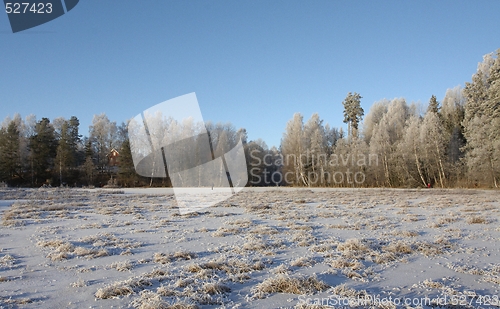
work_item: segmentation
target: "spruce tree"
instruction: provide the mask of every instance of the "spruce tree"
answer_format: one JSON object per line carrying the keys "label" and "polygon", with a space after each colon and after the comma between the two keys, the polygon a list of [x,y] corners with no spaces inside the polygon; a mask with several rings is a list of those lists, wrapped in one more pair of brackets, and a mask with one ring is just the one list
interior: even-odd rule
{"label": "spruce tree", "polygon": [[7,128],[2,128],[0,131],[0,179],[12,185],[15,179],[20,180],[21,176],[20,144],[20,133],[18,129],[17,125],[14,121],[10,121]]}
{"label": "spruce tree", "polygon": [[428,107],[427,112],[431,112],[437,114],[439,113],[439,103],[435,95],[432,95],[430,100],[429,103]]}
{"label": "spruce tree", "polygon": [[30,138],[30,146],[34,172],[35,176],[35,184],[40,185],[38,184],[46,183],[50,179],[57,147],[57,142],[55,136],[55,131],[48,118],[43,118],[35,125],[35,135]]}

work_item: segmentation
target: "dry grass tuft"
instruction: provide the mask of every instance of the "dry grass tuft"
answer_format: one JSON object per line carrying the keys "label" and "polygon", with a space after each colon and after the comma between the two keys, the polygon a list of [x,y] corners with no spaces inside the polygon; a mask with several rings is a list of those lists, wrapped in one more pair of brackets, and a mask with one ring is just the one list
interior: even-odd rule
{"label": "dry grass tuft", "polygon": [[425,255],[426,256],[433,256],[438,255],[443,253],[442,247],[440,244],[439,246],[435,244],[425,241],[421,241],[416,243],[417,249],[417,251]]}
{"label": "dry grass tuft", "polygon": [[267,294],[276,293],[301,294],[313,294],[319,291],[323,291],[329,288],[329,285],[313,276],[293,278],[285,274],[281,274],[267,279],[262,282],[253,289],[254,296],[258,298],[265,298]]}
{"label": "dry grass tuft", "polygon": [[109,247],[123,250],[137,248],[143,245],[139,242],[126,239],[121,239],[114,235],[110,233],[100,233],[95,235],[85,237],[79,240],[84,243],[90,244],[94,247],[98,248],[102,248]]}
{"label": "dry grass tuft", "polygon": [[138,291],[143,289],[147,286],[152,286],[151,280],[146,279],[142,278],[132,278],[127,280],[114,283],[105,287],[99,289],[95,294],[96,297],[100,299],[106,299],[113,298],[121,296],[130,295]]}
{"label": "dry grass tuft", "polygon": [[290,263],[291,266],[300,267],[311,267],[316,264],[316,261],[314,259],[306,257],[302,257],[295,260]]}
{"label": "dry grass tuft", "polygon": [[315,238],[310,232],[302,231],[302,230],[292,235],[292,239],[291,240],[296,243],[297,243],[298,246],[305,247],[311,246],[316,240],[316,236]]}
{"label": "dry grass tuft", "polygon": [[268,247],[267,243],[261,239],[251,239],[247,242],[245,242],[241,248],[243,251],[247,251],[258,252],[263,253]]}
{"label": "dry grass tuft", "polygon": [[116,262],[112,263],[109,267],[115,269],[120,272],[127,271],[131,270],[134,266],[134,264],[130,261],[122,261],[120,262]]}
{"label": "dry grass tuft", "polygon": [[230,221],[226,221],[225,224],[238,226],[241,228],[247,228],[253,225],[253,221],[251,219],[245,218],[246,219],[241,219]]}
{"label": "dry grass tuft", "polygon": [[481,216],[468,216],[466,220],[467,223],[470,224],[487,224],[489,223],[487,219],[485,217]]}
{"label": "dry grass tuft", "polygon": [[166,264],[171,262],[170,256],[169,256],[164,253],[156,252],[158,253],[154,253],[153,258],[153,262],[162,264]]}
{"label": "dry grass tuft", "polygon": [[202,288],[202,291],[205,293],[210,294],[208,295],[222,294],[231,292],[231,289],[227,286],[220,283],[205,283]]}
{"label": "dry grass tuft", "polygon": [[386,246],[383,247],[383,250],[393,253],[398,254],[411,254],[413,251],[411,245],[402,241],[395,241]]}
{"label": "dry grass tuft", "polygon": [[181,278],[176,281],[174,285],[177,287],[182,288],[184,288],[193,284],[194,283],[194,279],[190,278]]}
{"label": "dry grass tuft", "polygon": [[71,242],[60,239],[46,240],[38,241],[37,246],[50,249],[50,253],[46,257],[54,261],[60,261],[66,259],[70,259],[76,256],[89,258],[94,258],[118,254],[124,255],[132,253],[130,248],[136,248],[142,245],[141,243],[128,240],[121,239],[109,233],[105,233],[82,238],[79,241],[90,245],[90,247],[76,246]]}
{"label": "dry grass tuft", "polygon": [[235,227],[219,227],[216,231],[212,233],[212,236],[215,237],[224,237],[228,235],[232,235],[237,234],[240,232],[240,229]]}
{"label": "dry grass tuft", "polygon": [[343,256],[350,258],[362,259],[366,256],[369,251],[370,253],[370,247],[368,242],[364,240],[357,239],[356,237],[352,239],[348,239],[344,242],[337,245],[337,250],[342,253]]}
{"label": "dry grass tuft", "polygon": [[392,232],[391,231],[391,235],[397,236],[408,237],[416,237],[420,235],[419,232],[415,231],[400,230],[396,230]]}
{"label": "dry grass tuft", "polygon": [[195,258],[198,256],[194,253],[185,251],[176,251],[172,256],[173,259],[182,260],[190,260]]}
{"label": "dry grass tuft", "polygon": [[235,275],[236,277],[231,277],[233,281],[241,282],[249,278],[246,276],[241,276],[244,274],[250,273],[254,271],[259,271],[265,269],[265,264],[261,261],[251,261],[244,259],[231,258],[226,260],[222,259],[210,261],[202,264],[193,264],[187,265],[184,269],[191,273],[196,273],[198,278],[202,278],[206,279],[214,276],[214,271],[220,271],[225,273],[229,275]]}
{"label": "dry grass tuft", "polygon": [[153,262],[162,264],[166,264],[172,262],[176,260],[190,260],[195,258],[198,256],[194,253],[185,251],[178,251],[172,254],[159,253],[161,252],[154,253],[153,258]]}
{"label": "dry grass tuft", "polygon": [[335,286],[333,289],[331,289],[332,294],[337,295],[342,297],[351,298],[362,297],[366,295],[366,291],[358,291],[352,288],[347,287],[345,284]]}
{"label": "dry grass tuft", "polygon": [[444,287],[444,285],[442,283],[434,281],[430,279],[426,279],[425,281],[424,279],[423,285],[430,288],[440,289]]}
{"label": "dry grass tuft", "polygon": [[10,267],[14,265],[15,263],[15,259],[12,255],[8,254],[7,254],[0,258],[0,266],[5,267]]}
{"label": "dry grass tuft", "polygon": [[150,278],[161,279],[165,278],[168,274],[165,270],[161,269],[155,269],[149,272],[144,274],[143,276],[147,278]]}
{"label": "dry grass tuft", "polygon": [[30,304],[34,302],[34,299],[28,298],[13,298],[9,297],[9,298],[1,296],[0,297],[0,304],[4,305],[8,305],[4,308],[17,308],[19,307],[15,305],[23,305]]}
{"label": "dry grass tuft", "polygon": [[284,264],[281,264],[270,271],[273,273],[276,274],[285,274],[289,273],[290,269]]}
{"label": "dry grass tuft", "polygon": [[178,296],[180,293],[174,289],[163,285],[157,288],[157,292],[159,295],[167,297]]}
{"label": "dry grass tuft", "polygon": [[483,281],[497,284],[498,285],[500,285],[500,276],[484,276],[482,279]]}
{"label": "dry grass tuft", "polygon": [[151,291],[142,291],[140,294],[140,298],[134,300],[131,305],[135,308],[140,309],[196,309],[200,308],[196,305],[180,301],[175,301],[169,302],[162,300],[162,295],[155,293]]}
{"label": "dry grass tuft", "polygon": [[391,252],[384,252],[377,254],[373,259],[374,262],[378,264],[386,264],[394,261],[397,260],[397,255]]}
{"label": "dry grass tuft", "polygon": [[330,260],[328,263],[331,267],[339,269],[348,268],[352,269],[353,270],[358,270],[363,268],[364,266],[363,264],[355,259],[348,259],[341,257],[339,258]]}
{"label": "dry grass tuft", "polygon": [[84,287],[88,285],[87,282],[81,279],[79,279],[79,280],[70,284],[71,287]]}

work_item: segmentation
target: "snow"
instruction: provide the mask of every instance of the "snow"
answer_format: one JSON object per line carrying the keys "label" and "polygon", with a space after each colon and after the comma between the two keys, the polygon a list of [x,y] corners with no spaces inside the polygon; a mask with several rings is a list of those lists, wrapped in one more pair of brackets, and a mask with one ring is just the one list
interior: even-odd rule
{"label": "snow", "polygon": [[[179,303],[196,305],[201,308],[271,308],[288,307],[307,308],[304,301],[330,301],[330,305],[342,296],[352,301],[361,296],[415,299],[425,297],[468,302],[469,307],[496,308],[500,287],[500,263],[499,192],[484,190],[329,189],[265,188],[248,188],[213,207],[182,215],[178,211],[172,189],[143,189],[87,190],[50,188],[46,189],[0,189],[0,308],[147,308],[160,308],[166,304]],[[305,295],[281,292],[274,282],[291,283],[287,291],[294,291],[293,282],[316,282],[325,283],[328,287],[302,291]]]}

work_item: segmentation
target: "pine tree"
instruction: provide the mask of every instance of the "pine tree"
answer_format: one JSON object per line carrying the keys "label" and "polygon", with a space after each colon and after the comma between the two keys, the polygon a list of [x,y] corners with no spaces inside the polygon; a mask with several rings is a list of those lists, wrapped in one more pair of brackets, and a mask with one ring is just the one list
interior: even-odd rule
{"label": "pine tree", "polygon": [[360,103],[361,96],[355,92],[353,95],[350,91],[347,96],[342,103],[343,103],[344,107],[344,123],[348,123],[348,138],[350,139],[358,137],[358,127],[364,115],[364,111]]}
{"label": "pine tree", "polygon": [[69,182],[73,183],[77,179],[76,166],[78,162],[78,145],[80,141],[79,128],[79,121],[74,115],[69,121],[65,120],[60,124],[60,128],[58,146],[56,151],[55,166],[56,175],[54,175],[61,185],[65,182]]}

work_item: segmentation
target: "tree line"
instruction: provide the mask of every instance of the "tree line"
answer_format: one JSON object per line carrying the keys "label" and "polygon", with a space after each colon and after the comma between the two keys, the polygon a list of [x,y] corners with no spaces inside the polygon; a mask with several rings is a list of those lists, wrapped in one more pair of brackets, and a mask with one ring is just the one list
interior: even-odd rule
{"label": "tree line", "polygon": [[[341,128],[330,127],[315,113],[306,122],[300,113],[296,113],[286,126],[279,148],[268,148],[262,139],[248,141],[246,129],[237,129],[230,123],[207,123],[206,128],[216,153],[220,155],[228,150],[223,145],[234,145],[240,139],[244,142],[248,174],[248,186],[272,186],[391,187],[500,187],[500,49],[495,53],[485,55],[471,81],[466,83],[464,89],[459,86],[447,90],[441,103],[433,94],[426,108],[416,103],[408,104],[404,98],[386,99],[374,103],[366,115],[360,103],[362,98],[358,93],[349,93],[342,103],[344,108],[344,121],[347,125],[347,133]],[[103,114],[94,116],[87,136],[81,136],[78,117],[37,120],[33,114],[22,119],[20,115],[5,119],[0,128],[0,181],[11,186],[39,186],[43,185],[94,186],[112,185],[125,186],[171,186],[169,177],[155,178],[141,177],[135,172],[126,122],[118,125]],[[108,155],[113,148],[120,152],[119,167],[110,167]]]}
{"label": "tree line", "polygon": [[94,116],[92,125],[89,132],[89,137],[83,137],[80,133],[80,123],[77,117],[73,115],[70,119],[56,118],[52,121],[46,117],[37,120],[35,115],[30,115],[23,119],[17,114],[12,118],[8,117],[3,121],[0,131],[0,181],[12,186],[71,185],[69,186],[98,185],[108,181],[110,170],[108,169],[106,157],[108,151],[113,147],[119,147],[124,139],[125,132],[124,125],[119,126],[109,120],[105,114]]}
{"label": "tree line", "polygon": [[[70,119],[58,118],[51,121],[47,117],[37,120],[35,115],[30,115],[23,119],[17,113],[13,118],[7,117],[0,126],[0,182],[10,186],[28,186],[37,187],[45,185],[58,186],[121,186],[125,187],[146,186],[171,186],[171,181],[168,177],[141,177],[136,172],[132,155],[127,122],[119,125],[111,120],[104,114],[94,115],[87,137],[80,134],[80,123],[77,117],[73,115]],[[237,131],[231,123],[216,123],[206,122],[205,129],[209,132],[215,155],[220,156],[236,144],[240,137],[246,141],[246,129],[241,129]],[[119,153],[118,166],[111,166],[109,155],[114,148]]]}
{"label": "tree line", "polygon": [[249,183],[257,185],[323,186],[348,187],[500,187],[500,49],[495,53],[485,55],[471,81],[466,83],[464,89],[459,86],[447,90],[441,103],[433,94],[426,109],[415,103],[408,104],[404,98],[386,99],[374,103],[365,117],[360,102],[362,98],[359,93],[349,93],[343,102],[344,110],[344,121],[348,127],[347,135],[341,128],[332,128],[315,114],[305,122],[301,113],[296,113],[287,124],[279,149],[270,149],[260,140],[249,143]]}

